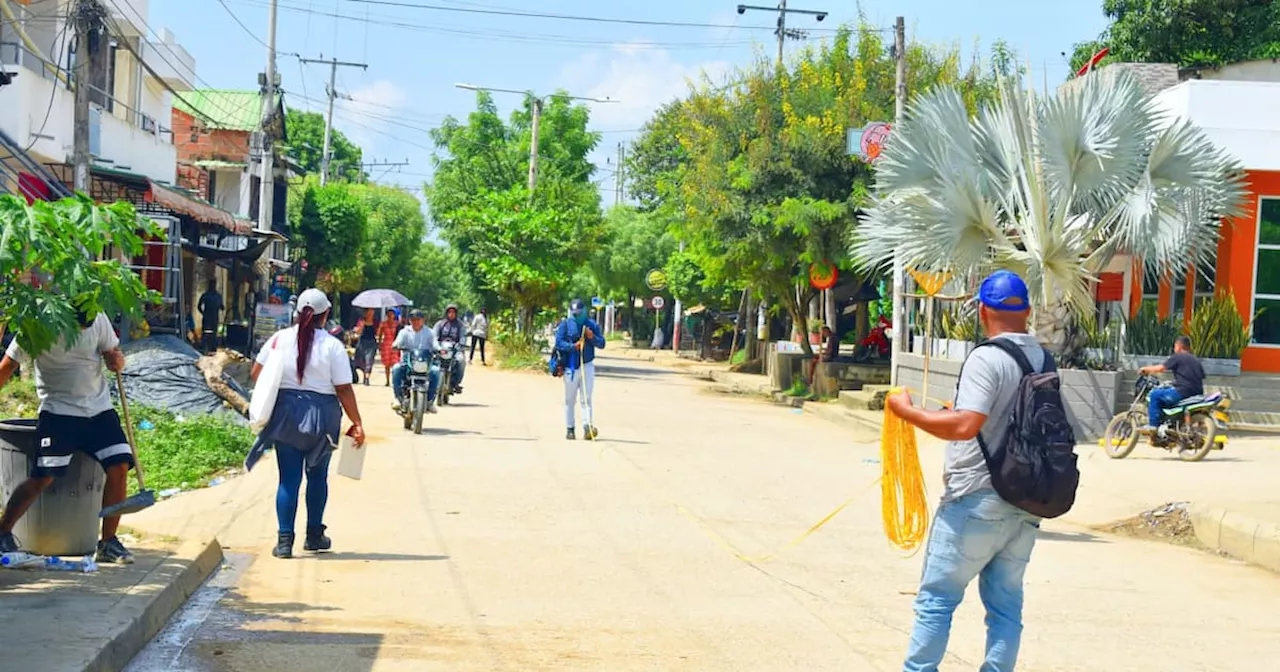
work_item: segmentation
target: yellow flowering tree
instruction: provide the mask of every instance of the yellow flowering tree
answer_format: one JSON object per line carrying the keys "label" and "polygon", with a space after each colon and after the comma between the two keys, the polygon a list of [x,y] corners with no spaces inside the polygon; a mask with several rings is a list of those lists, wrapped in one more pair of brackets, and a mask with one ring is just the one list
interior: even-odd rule
{"label": "yellow flowering tree", "polygon": [[[895,63],[880,33],[871,27],[841,30],[829,43],[803,51],[784,68],[762,58],[737,74],[731,86],[715,88],[704,82],[679,107],[682,123],[676,124],[681,159],[658,184],[671,184],[664,197],[679,203],[682,210],[676,232],[700,266],[707,284],[731,284],[752,289],[758,297],[769,297],[786,309],[802,334],[808,331],[808,305],[815,295],[806,278],[810,263],[833,263],[845,270],[852,266],[847,242],[874,177],[871,167],[847,154],[846,130],[879,121],[893,121]],[[923,91],[943,84],[962,90],[973,108],[995,93],[993,69],[976,62],[962,71],[958,50],[910,44],[907,53],[910,91]]]}

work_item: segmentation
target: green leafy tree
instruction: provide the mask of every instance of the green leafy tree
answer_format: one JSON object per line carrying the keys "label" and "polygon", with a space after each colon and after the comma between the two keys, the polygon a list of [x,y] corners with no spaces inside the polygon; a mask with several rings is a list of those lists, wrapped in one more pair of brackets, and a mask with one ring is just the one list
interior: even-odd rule
{"label": "green leafy tree", "polygon": [[591,260],[590,265],[598,286],[611,298],[634,298],[648,291],[644,277],[651,269],[662,269],[677,246],[674,238],[667,230],[667,223],[654,213],[641,211],[629,206],[620,206],[609,209],[604,219],[601,245]]}
{"label": "green leafy tree", "polygon": [[367,238],[368,213],[365,204],[351,186],[341,183],[331,183],[321,187],[312,180],[302,184],[302,196],[298,203],[291,225],[293,240],[303,248],[303,257],[308,262],[302,283],[307,286],[316,285],[330,292],[344,292],[357,290],[364,284],[364,265],[360,252]]}
{"label": "green leafy tree", "polygon": [[587,130],[588,112],[586,106],[573,105],[564,96],[548,96],[542,108],[539,138],[539,174],[536,189],[532,196],[526,188],[531,132],[531,98],[504,123],[488,93],[477,94],[477,108],[464,123],[448,117],[431,135],[438,149],[433,180],[425,189],[432,221],[459,256],[461,266],[490,308],[498,304],[518,310],[521,334],[531,339],[536,312],[557,303],[560,289],[587,262],[597,245],[601,217],[598,191],[591,180],[595,168],[587,158],[600,136]]}
{"label": "green leafy tree", "polygon": [[1217,66],[1240,61],[1280,58],[1280,3],[1275,0],[1103,0],[1103,12],[1112,21],[1099,38],[1076,45],[1071,60],[1073,72],[1081,68],[1104,45],[1112,49],[1106,61],[1173,63],[1181,67]]}
{"label": "green leafy tree", "polygon": [[[325,117],[320,113],[291,109],[287,113],[287,125],[291,153],[302,167],[307,175],[319,175],[322,159],[324,139]],[[330,178],[354,182],[364,182],[368,178],[362,169],[362,149],[351,141],[340,131],[335,128],[331,130],[331,157]]]}
{"label": "green leafy tree", "polygon": [[[811,263],[830,263],[849,268],[846,242],[873,176],[869,166],[847,154],[846,130],[893,118],[895,64],[880,34],[867,26],[856,31],[843,28],[831,43],[805,51],[784,71],[763,57],[726,89],[698,89],[685,102],[677,136],[688,158],[675,172],[679,181],[679,203],[686,218],[678,233],[702,268],[706,287],[747,286],[759,297],[770,297],[783,306],[802,333],[807,332],[808,306],[815,295],[806,278]],[[992,71],[977,63],[962,73],[957,52],[931,49],[912,43],[907,50],[909,90],[921,92],[943,83],[956,86],[971,109],[994,92]]]}
{"label": "green leafy tree", "polygon": [[460,267],[456,254],[446,246],[424,241],[416,251],[410,263],[408,272],[400,286],[404,295],[414,302],[414,306],[424,311],[431,320],[442,316],[447,305],[453,303],[464,306],[475,306],[478,302],[474,293]]}
{"label": "green leafy tree", "polygon": [[408,277],[426,231],[426,223],[419,200],[406,190],[388,186],[370,184],[354,187],[354,192],[363,202],[367,215],[366,235],[359,253],[366,286],[396,288]]}
{"label": "green leafy tree", "polygon": [[[102,259],[108,247],[127,258],[143,254],[142,235],[163,236],[163,232],[149,220],[138,218],[132,205],[124,202],[101,206],[82,194],[54,202],[37,201],[29,205],[13,195],[0,195],[0,278],[0,305],[4,306],[0,329],[12,330],[23,351],[34,358],[48,351],[61,339],[73,345],[82,330],[78,313],[141,318],[145,304],[157,302],[160,295],[147,289],[140,277],[117,259]],[[38,289],[18,279],[29,271],[50,279],[50,284]]]}

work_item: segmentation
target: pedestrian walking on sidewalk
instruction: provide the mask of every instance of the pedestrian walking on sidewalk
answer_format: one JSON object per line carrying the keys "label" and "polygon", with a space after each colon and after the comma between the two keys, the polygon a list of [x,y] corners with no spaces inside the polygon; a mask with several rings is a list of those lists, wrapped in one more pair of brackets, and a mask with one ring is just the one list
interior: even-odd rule
{"label": "pedestrian walking on sidewalk", "polygon": [[358,445],[363,445],[365,437],[353,387],[353,376],[344,344],[324,330],[332,308],[330,302],[321,290],[311,288],[298,296],[295,326],[275,333],[259,353],[250,373],[255,383],[273,351],[280,350],[285,364],[275,405],[269,420],[260,433],[245,463],[251,469],[266,449],[274,445],[279,469],[279,484],[276,496],[278,539],[273,555],[280,558],[292,557],[298,504],[304,472],[307,480],[305,497],[307,520],[304,551],[324,551],[332,547],[322,520],[329,495],[327,482],[330,458],[339,438],[343,411],[352,422],[350,434]]}
{"label": "pedestrian walking on sidewalk", "polygon": [[[946,651],[953,615],[971,581],[978,577],[980,597],[986,609],[987,639],[983,672],[1013,672],[1022,634],[1023,578],[1035,544],[1040,519],[1004,500],[996,491],[984,453],[990,448],[1004,446],[1024,372],[1018,361],[1001,347],[977,347],[965,360],[952,409],[930,411],[914,406],[905,391],[890,396],[885,402],[905,421],[949,442],[945,450],[944,472],[945,490],[935,516],[926,549],[922,580],[915,602],[915,619],[904,672],[932,672],[937,671]],[[1000,270],[983,281],[978,295],[980,321],[989,339],[1016,345],[1034,371],[1048,371],[1053,361],[1027,329],[1030,305],[1027,286],[1016,274]]]}
{"label": "pedestrian walking on sidewalk", "polygon": [[[378,349],[377,332],[378,327],[374,309],[366,309],[353,330],[357,337],[355,363],[357,368],[363,375],[363,384],[367,386],[370,384],[370,379]],[[299,310],[302,304],[299,298]]]}
{"label": "pedestrian walking on sidewalk", "polygon": [[486,347],[488,324],[486,309],[481,308],[478,314],[472,319],[470,328],[471,340],[471,347],[468,362],[473,361],[476,353],[476,349],[478,344],[483,367],[487,366],[485,349]]}
{"label": "pedestrian walking on sidewalk", "polygon": [[585,439],[593,439],[597,433],[593,421],[592,399],[595,373],[594,361],[596,349],[604,349],[606,342],[598,323],[589,318],[585,302],[581,299],[574,299],[570,305],[569,316],[561,322],[556,331],[555,346],[565,370],[564,374],[566,439],[575,440],[575,403],[581,394],[585,413],[583,431]]}
{"label": "pedestrian walking on sidewalk", "polygon": [[[13,527],[46,488],[67,471],[76,451],[86,453],[101,465],[106,475],[102,498],[103,508],[122,502],[126,498],[128,470],[135,466],[132,451],[112,403],[103,365],[119,375],[125,365],[125,356],[119,348],[119,340],[108,318],[100,313],[93,317],[81,316],[82,330],[74,345],[57,344],[32,362],[14,338],[0,363],[0,389],[9,382],[21,363],[28,375],[33,374],[40,404],[36,429],[38,451],[26,480],[14,490],[0,519],[0,553],[20,550],[20,543],[12,533]],[[120,519],[118,515],[104,518],[96,555],[98,562],[131,563],[134,555],[121,544],[116,535]]]}

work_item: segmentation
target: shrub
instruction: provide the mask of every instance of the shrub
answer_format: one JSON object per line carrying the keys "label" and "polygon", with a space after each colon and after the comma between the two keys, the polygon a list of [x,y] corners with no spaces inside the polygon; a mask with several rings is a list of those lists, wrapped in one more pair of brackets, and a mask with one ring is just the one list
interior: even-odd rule
{"label": "shrub", "polygon": [[1217,294],[1213,299],[1196,306],[1186,330],[1186,335],[1191,339],[1194,350],[1198,356],[1206,358],[1238,359],[1251,339],[1251,325],[1242,319],[1232,292],[1228,291]]}

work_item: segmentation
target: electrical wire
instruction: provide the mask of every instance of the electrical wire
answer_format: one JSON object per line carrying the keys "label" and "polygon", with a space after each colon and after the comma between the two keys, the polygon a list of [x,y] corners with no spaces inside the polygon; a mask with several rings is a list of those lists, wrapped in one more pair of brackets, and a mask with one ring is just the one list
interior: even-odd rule
{"label": "electrical wire", "polygon": [[[51,65],[58,69],[62,69],[60,63],[63,57],[69,54],[70,39],[66,36],[70,26],[73,7],[69,2],[66,14],[63,19],[61,32],[56,36],[55,41],[60,48],[56,57],[57,61]],[[58,87],[57,77],[51,84],[51,92],[44,116],[39,131],[33,134],[30,142],[24,149],[23,154],[29,153],[40,139],[46,129],[50,119]],[[39,54],[31,54],[48,66],[49,61]],[[0,0],[1,3],[7,0]]]}
{"label": "electrical wire", "polygon": [[254,33],[239,17],[230,7],[225,0],[217,0],[219,3],[239,27],[254,40],[264,47],[269,48],[271,47]]}
{"label": "electrical wire", "polygon": [[[485,8],[453,7],[405,2],[398,0],[347,0],[354,3],[415,9],[419,10],[526,18],[631,25],[691,28],[716,28],[762,30],[774,32],[777,28],[766,26],[739,26],[731,24],[722,24],[601,17]],[[833,29],[805,29],[817,32],[836,32],[839,28]]]}

